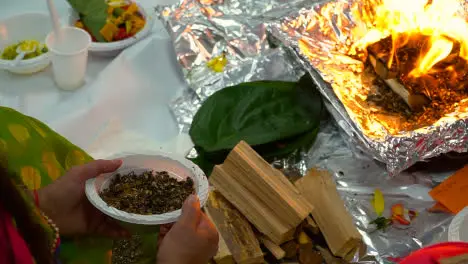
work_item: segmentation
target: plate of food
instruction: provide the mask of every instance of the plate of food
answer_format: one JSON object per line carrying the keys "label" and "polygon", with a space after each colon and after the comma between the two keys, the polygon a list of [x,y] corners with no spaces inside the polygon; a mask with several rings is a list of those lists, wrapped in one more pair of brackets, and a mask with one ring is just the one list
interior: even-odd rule
{"label": "plate of food", "polygon": [[46,36],[52,29],[49,16],[44,13],[25,13],[23,14],[15,15],[0,21],[0,68],[14,73],[23,74],[31,74],[42,70],[50,64],[48,49],[44,43]]}
{"label": "plate of food", "polygon": [[176,222],[180,216],[183,203],[192,194],[199,196],[201,207],[205,204],[208,197],[209,186],[207,177],[199,167],[182,156],[165,153],[155,155],[131,155],[122,158],[123,164],[116,172],[101,175],[86,182],[86,194],[89,201],[99,210],[122,223],[126,227],[135,232],[141,231],[146,232],[151,228],[159,225]]}
{"label": "plate of food", "polygon": [[136,2],[128,0],[91,0],[83,2],[82,0],[67,0],[71,6],[68,24],[86,30],[91,36],[93,41],[89,50],[94,53],[105,56],[114,56],[124,49],[136,43],[150,34],[154,23],[154,17]]}

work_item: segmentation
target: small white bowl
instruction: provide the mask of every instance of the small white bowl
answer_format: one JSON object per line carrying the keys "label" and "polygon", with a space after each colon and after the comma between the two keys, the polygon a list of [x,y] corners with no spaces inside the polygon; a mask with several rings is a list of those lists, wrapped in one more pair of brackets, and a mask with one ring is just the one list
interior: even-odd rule
{"label": "small white bowl", "polygon": [[[121,51],[143,39],[148,36],[151,32],[154,23],[154,19],[141,5],[137,3],[140,12],[146,20],[145,26],[134,36],[120,41],[109,42],[103,43],[96,42],[92,42],[89,51],[100,56],[111,57],[118,55]],[[78,13],[72,9],[70,9],[69,19],[68,23],[70,26],[74,26],[79,17]]]}
{"label": "small white bowl", "polygon": [[104,174],[97,177],[86,182],[85,192],[88,199],[92,205],[105,214],[119,221],[125,226],[134,231],[148,230],[148,227],[176,222],[181,214],[181,208],[175,211],[157,215],[142,215],[124,212],[108,205],[102,199],[99,194],[108,187],[114,176],[118,173],[123,175],[131,172],[140,173],[147,171],[167,171],[171,177],[181,180],[183,180],[189,177],[193,179],[196,193],[199,197],[201,206],[205,204],[208,198],[209,184],[206,176],[200,168],[191,161],[186,159],[182,156],[172,154],[163,153],[156,155],[133,155],[122,158],[123,164],[116,172]]}
{"label": "small white bowl", "polygon": [[[13,16],[0,21],[0,54],[2,53],[4,48],[24,40],[36,40],[44,44],[47,34],[52,31],[52,27],[50,17],[45,13],[25,13],[23,14]],[[31,74],[42,70],[50,64],[49,52],[28,60],[23,60],[16,66],[11,66],[12,60],[4,60],[0,59],[0,69],[4,69],[17,74]]]}

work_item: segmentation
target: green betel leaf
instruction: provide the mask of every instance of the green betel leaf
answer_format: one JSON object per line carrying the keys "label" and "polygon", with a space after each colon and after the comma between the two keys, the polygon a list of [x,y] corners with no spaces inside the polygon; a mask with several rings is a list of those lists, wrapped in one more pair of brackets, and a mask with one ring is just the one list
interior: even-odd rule
{"label": "green betel leaf", "polygon": [[75,11],[76,12],[81,15],[85,16],[92,15],[98,12],[99,13],[106,13],[107,9],[107,5],[105,1],[103,0],[89,0],[85,1],[81,0],[68,0],[68,2]]}
{"label": "green betel leaf", "polygon": [[99,42],[106,42],[106,41],[102,35],[101,36],[100,30],[104,27],[106,23],[107,15],[105,14],[103,15],[98,14],[94,15],[82,16],[82,21],[83,23],[90,32],[93,37]]}
{"label": "green betel leaf", "polygon": [[100,31],[106,23],[108,14],[107,15],[107,10],[108,6],[104,0],[85,0],[87,1],[79,0],[68,0],[69,3],[75,11],[79,14],[80,18],[84,25],[90,32],[93,37],[99,42],[105,42],[105,40],[100,33]]}
{"label": "green betel leaf", "polygon": [[207,152],[213,152],[232,149],[239,141],[244,140],[250,145],[255,146],[274,142],[279,140],[291,138],[311,131],[319,126],[322,104],[320,96],[312,96],[306,94],[303,88],[299,87],[298,83],[277,81],[258,81],[225,88],[217,92],[208,98],[194,117],[189,133],[195,145]]}

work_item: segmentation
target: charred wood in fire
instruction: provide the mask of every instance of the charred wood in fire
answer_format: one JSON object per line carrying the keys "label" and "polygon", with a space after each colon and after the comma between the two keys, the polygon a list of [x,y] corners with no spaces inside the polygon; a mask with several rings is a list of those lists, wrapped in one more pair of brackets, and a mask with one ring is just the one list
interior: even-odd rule
{"label": "charred wood in fire", "polygon": [[391,63],[390,69],[388,66],[390,58],[391,50],[388,50],[388,44],[385,43],[389,41],[386,39],[368,46],[368,51],[369,55],[368,58],[370,63],[373,67],[376,73],[394,92],[400,96],[413,111],[418,111],[422,110],[424,106],[428,105],[430,101],[425,95],[412,92],[399,80],[398,76],[399,74],[398,63]]}
{"label": "charred wood in fire", "polygon": [[[432,46],[431,36],[427,36],[420,34],[402,34],[394,42],[390,36],[367,47],[367,57],[373,69],[380,78],[376,78],[376,85],[386,91],[389,87],[392,92],[369,94],[367,101],[375,102],[391,112],[404,113],[408,119],[399,129],[408,131],[430,125],[444,116],[457,110],[460,102],[468,97],[468,61],[461,56],[461,43],[454,42],[449,55],[432,65],[430,69],[418,68],[421,56],[431,50]],[[411,107],[407,109],[414,109],[410,113],[402,106],[403,102]],[[417,105],[425,105],[421,111],[413,111]],[[395,97],[403,99],[394,101]],[[385,95],[385,98],[380,98],[379,95]],[[386,87],[381,86],[384,81]],[[395,45],[396,51],[391,48]],[[395,78],[396,81],[387,81]],[[412,95],[420,95],[415,97]]]}

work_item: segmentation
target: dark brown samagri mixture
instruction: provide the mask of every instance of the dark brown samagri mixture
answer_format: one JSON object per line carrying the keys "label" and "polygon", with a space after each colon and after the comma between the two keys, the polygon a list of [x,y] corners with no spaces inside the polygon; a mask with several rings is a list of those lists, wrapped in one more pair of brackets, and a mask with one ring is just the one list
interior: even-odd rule
{"label": "dark brown samagri mixture", "polygon": [[157,172],[147,171],[141,174],[136,174],[133,172],[127,175],[123,175],[117,174],[109,185],[108,189],[102,192],[101,198],[110,206],[126,212],[144,215],[161,214],[177,210],[181,208],[185,200],[195,191],[194,187],[194,183],[192,179],[188,178],[183,182],[171,177],[166,171]]}
{"label": "dark brown samagri mixture", "polygon": [[[421,35],[417,35],[408,39],[405,45],[397,49],[390,71],[399,73],[398,78],[405,87],[413,93],[426,95],[430,100],[429,105],[419,112],[413,112],[408,116],[407,123],[402,126],[404,130],[411,130],[430,125],[445,115],[454,112],[459,102],[468,97],[468,63],[462,58],[457,55],[460,53],[460,45],[455,43],[450,55],[435,65],[429,73],[417,78],[413,78],[409,76],[410,71],[415,68],[420,53],[429,50],[429,37]],[[381,53],[391,55],[392,39],[389,37],[372,45]],[[401,112],[396,109],[387,109],[390,110]],[[382,59],[388,62],[388,57]]]}

